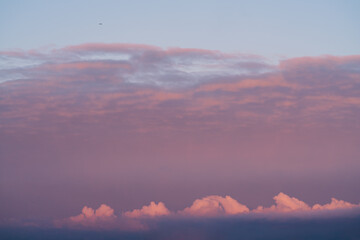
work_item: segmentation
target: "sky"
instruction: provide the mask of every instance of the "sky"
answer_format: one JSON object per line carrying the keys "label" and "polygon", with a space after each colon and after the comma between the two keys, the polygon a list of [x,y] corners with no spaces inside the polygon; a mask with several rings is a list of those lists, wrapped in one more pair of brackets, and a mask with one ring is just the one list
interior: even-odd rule
{"label": "sky", "polygon": [[127,1],[87,1],[83,0],[75,1],[35,1],[2,0],[0,14],[0,49],[31,49],[67,46],[90,42],[113,43],[134,43],[155,45],[165,48],[172,47],[199,48],[261,55],[276,59],[285,57],[315,56],[327,54],[336,55],[346,55],[359,54],[360,34],[358,28],[360,2],[355,0],[336,1],[330,0],[306,1],[285,1],[281,0],[271,1],[218,1],[214,0],[204,1],[142,1],[137,0]]}
{"label": "sky", "polygon": [[[228,239],[236,239],[239,235],[237,226],[256,222],[256,228],[265,229],[275,240],[288,235],[276,230],[283,218],[290,219],[289,228],[303,229],[302,233],[327,238],[329,226],[336,226],[332,235],[347,233],[349,238],[360,235],[353,226],[358,223],[360,214],[360,149],[360,46],[359,15],[360,5],[358,1],[187,1],[173,3],[161,1],[1,1],[0,7],[0,141],[0,236],[21,238],[31,231],[34,236],[52,234],[61,236],[89,234],[94,230],[106,231],[109,236],[131,232],[133,239],[161,239],[168,234],[175,236],[187,229],[191,237],[200,236],[209,239],[214,225],[230,231]],[[262,239],[244,230],[249,239]],[[350,221],[346,228],[338,222]],[[311,227],[320,218],[316,229]]]}

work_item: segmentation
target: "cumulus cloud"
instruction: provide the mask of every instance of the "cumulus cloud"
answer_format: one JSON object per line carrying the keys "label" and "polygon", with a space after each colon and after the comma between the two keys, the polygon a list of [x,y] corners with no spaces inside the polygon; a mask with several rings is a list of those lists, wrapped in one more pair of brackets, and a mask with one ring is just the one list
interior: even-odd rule
{"label": "cumulus cloud", "polygon": [[294,197],[291,197],[281,192],[280,193],[272,198],[275,200],[275,204],[268,208],[264,208],[263,206],[259,206],[258,208],[253,211],[256,212],[283,212],[304,211],[309,211],[311,208],[304,202]]}
{"label": "cumulus cloud", "polygon": [[95,210],[86,206],[82,209],[82,213],[76,216],[70,217],[70,221],[77,222],[85,222],[89,221],[90,222],[94,222],[100,220],[110,220],[116,217],[114,214],[114,210],[112,208],[105,204],[101,204],[99,208]]}
{"label": "cumulus cloud", "polygon": [[83,207],[82,211],[79,215],[73,216],[70,217],[65,219],[56,221],[55,224],[60,227],[62,226],[85,227],[107,227],[111,225],[117,217],[114,214],[114,209],[105,204],[101,204],[99,208],[95,210],[92,208],[85,206]]}
{"label": "cumulus cloud", "polygon": [[152,201],[149,205],[145,206],[144,206],[140,209],[133,209],[135,210],[125,212],[123,215],[127,217],[133,218],[150,217],[165,216],[170,214],[170,211],[168,210],[163,202],[159,202],[157,205],[156,203]]}
{"label": "cumulus cloud", "polygon": [[208,196],[200,199],[196,199],[191,206],[186,208],[180,212],[180,214],[196,216],[212,216],[227,215],[231,215],[250,212],[249,210],[245,205],[241,204],[236,200],[229,196],[223,197],[215,195],[211,195],[213,196]]}
{"label": "cumulus cloud", "polygon": [[[345,212],[337,212],[333,210],[347,210],[360,209],[360,204],[353,204],[345,201],[332,198],[330,203],[322,205],[316,204],[311,207],[304,202],[294,197],[289,196],[281,192],[273,197],[275,204],[269,207],[260,206],[255,209],[251,210],[245,205],[240,203],[232,197],[228,196],[223,197],[221,196],[213,195],[197,199],[193,202],[191,206],[177,212],[171,212],[162,201],[157,203],[153,201],[148,205],[142,207],[142,208],[124,212],[123,214],[116,216],[113,209],[104,203],[96,210],[90,207],[84,206],[81,213],[78,215],[55,221],[55,226],[59,227],[82,228],[120,229],[125,230],[144,230],[153,227],[156,222],[161,221],[162,217],[169,217],[173,219],[184,217],[208,218],[209,217],[213,218],[225,216],[247,216],[251,217],[262,216],[276,216],[280,213],[282,217],[291,216],[302,216],[313,217],[319,214],[322,216],[331,216],[331,213],[342,214],[349,213],[349,211]],[[306,216],[301,214],[306,212]]]}
{"label": "cumulus cloud", "polygon": [[300,212],[315,213],[319,210],[327,210],[329,211],[334,210],[349,209],[356,208],[360,207],[360,204],[354,204],[341,200],[335,198],[331,198],[331,202],[323,205],[319,204],[315,204],[311,207],[304,202],[294,197],[291,197],[281,192],[273,198],[275,200],[275,204],[270,207],[266,208],[267,207],[260,206],[253,210],[254,213],[284,213],[293,212],[302,213]]}
{"label": "cumulus cloud", "polygon": [[314,210],[328,210],[343,209],[347,209],[356,208],[360,207],[360,203],[358,204],[354,204],[341,200],[339,200],[335,198],[331,198],[331,202],[327,204],[322,205],[318,204],[316,204],[311,208]]}

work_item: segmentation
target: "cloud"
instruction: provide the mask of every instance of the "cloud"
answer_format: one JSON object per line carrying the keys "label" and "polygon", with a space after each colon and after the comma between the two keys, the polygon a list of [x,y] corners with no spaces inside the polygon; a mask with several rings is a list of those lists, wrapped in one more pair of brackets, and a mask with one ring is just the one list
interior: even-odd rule
{"label": "cloud", "polygon": [[[165,217],[170,220],[187,218],[188,219],[195,218],[197,219],[202,218],[206,219],[211,218],[221,218],[225,216],[240,217],[239,219],[255,219],[258,217],[271,216],[272,218],[277,216],[286,217],[312,218],[323,217],[333,217],[346,216],[353,213],[358,215],[360,208],[360,204],[353,204],[345,201],[332,198],[330,203],[322,205],[316,204],[312,207],[300,200],[280,192],[279,194],[274,197],[275,204],[269,207],[260,206],[251,210],[245,205],[240,203],[236,200],[229,196],[224,197],[213,195],[197,199],[191,205],[182,210],[176,212],[172,212],[167,208],[163,202],[150,202],[150,204],[138,209],[127,211],[118,216],[114,215],[114,209],[105,204],[100,205],[99,209],[95,209],[85,206],[83,207],[82,212],[78,215],[67,218],[53,221],[55,226],[61,228],[100,229],[113,229],[133,231],[153,229],[156,229],[158,224],[162,222]],[[33,225],[38,223],[26,221],[27,225],[31,224]]]}
{"label": "cloud", "polygon": [[[360,110],[359,103],[360,56],[349,56],[339,57],[333,56],[311,57],[287,59],[275,64],[261,57],[237,54],[230,54],[204,49],[190,49],[176,48],[164,49],[154,46],[131,44],[113,44],[91,43],[47,51],[30,51],[0,52],[0,63],[1,108],[0,128],[9,131],[33,132],[43,130],[64,132],[59,126],[67,125],[73,128],[70,132],[75,132],[87,123],[100,123],[104,126],[115,124],[128,131],[141,132],[154,132],[160,129],[197,131],[213,129],[214,125],[223,130],[247,128],[252,129],[251,123],[269,127],[280,126],[287,130],[294,130],[294,126],[301,127],[318,126],[341,127],[354,129]],[[118,118],[122,120],[119,126]]]}
{"label": "cloud", "polygon": [[82,213],[76,216],[73,216],[69,218],[71,221],[76,222],[81,222],[88,219],[94,220],[96,219],[95,214],[95,213],[94,209],[90,208],[86,206],[84,206],[82,210]]}
{"label": "cloud", "polygon": [[280,213],[297,212],[299,213],[304,212],[311,213],[315,213],[319,210],[327,210],[329,211],[334,210],[342,210],[346,209],[359,208],[360,204],[354,204],[341,200],[335,198],[331,198],[331,202],[327,204],[322,205],[318,204],[315,204],[311,207],[304,202],[294,197],[291,197],[281,192],[273,198],[276,204],[271,206],[272,207],[267,208],[260,206],[253,210],[254,213]]}
{"label": "cloud", "polygon": [[114,212],[114,211],[112,208],[105,204],[101,204],[99,208],[95,210],[86,206],[82,209],[82,213],[76,216],[72,217],[70,217],[70,220],[76,222],[80,222],[90,220],[88,221],[106,220],[111,219],[115,217]]}
{"label": "cloud", "polygon": [[358,204],[354,204],[341,200],[339,200],[335,198],[331,198],[331,202],[327,204],[322,205],[318,204],[316,204],[311,208],[314,210],[328,210],[345,209],[358,208],[360,207],[360,203]]}
{"label": "cloud", "polygon": [[76,227],[100,227],[102,228],[111,226],[116,219],[117,218],[114,214],[114,209],[105,204],[101,204],[99,208],[95,210],[92,208],[85,206],[83,207],[82,211],[79,215],[73,216],[70,217],[65,219],[56,221],[55,225],[59,227],[65,226]]}
{"label": "cloud", "polygon": [[231,215],[245,213],[249,212],[249,209],[245,205],[241,204],[237,201],[229,196],[224,197],[214,195],[208,196],[200,199],[196,199],[191,206],[186,208],[179,213],[184,215],[201,216],[212,216],[227,215]]}
{"label": "cloud", "polygon": [[275,204],[268,208],[264,208],[263,206],[260,206],[253,211],[255,212],[285,212],[304,211],[308,211],[312,209],[304,202],[294,197],[291,197],[281,192],[273,198],[275,200]]}
{"label": "cloud", "polygon": [[168,210],[163,202],[159,202],[157,205],[156,203],[152,201],[148,206],[144,206],[140,209],[135,209],[131,211],[128,211],[123,214],[124,216],[132,218],[151,217],[165,216],[170,214],[170,211]]}

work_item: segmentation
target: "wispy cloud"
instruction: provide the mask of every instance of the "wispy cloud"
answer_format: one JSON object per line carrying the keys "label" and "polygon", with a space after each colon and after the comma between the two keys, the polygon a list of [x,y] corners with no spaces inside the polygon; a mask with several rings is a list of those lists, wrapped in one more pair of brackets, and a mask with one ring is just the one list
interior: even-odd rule
{"label": "wispy cloud", "polygon": [[[234,129],[249,126],[253,123],[292,129],[295,125],[299,127],[324,126],[340,126],[347,127],[354,124],[360,113],[360,56],[337,56],[308,57],[283,60],[277,65],[259,56],[230,54],[210,50],[173,48],[164,50],[153,46],[126,44],[85,44],[44,52],[38,51],[22,52],[1,52],[0,92],[1,129],[9,131],[20,128],[35,131],[47,128],[49,123],[62,122],[74,123],[71,119],[76,119],[87,122],[115,122],[121,116],[124,128],[135,131],[150,131],[162,128],[183,130],[191,128],[208,129],[216,126],[224,129],[230,126]],[[223,119],[232,120],[225,125]],[[33,64],[21,64],[26,61]]]}

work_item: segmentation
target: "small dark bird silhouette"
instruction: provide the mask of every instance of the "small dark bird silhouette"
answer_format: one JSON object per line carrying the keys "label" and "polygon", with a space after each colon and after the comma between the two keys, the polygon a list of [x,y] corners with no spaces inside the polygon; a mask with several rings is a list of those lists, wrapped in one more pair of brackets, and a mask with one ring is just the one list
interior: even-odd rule
{"label": "small dark bird silhouette", "polygon": [[99,23],[99,25],[103,25],[103,23]]}

